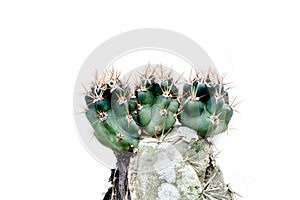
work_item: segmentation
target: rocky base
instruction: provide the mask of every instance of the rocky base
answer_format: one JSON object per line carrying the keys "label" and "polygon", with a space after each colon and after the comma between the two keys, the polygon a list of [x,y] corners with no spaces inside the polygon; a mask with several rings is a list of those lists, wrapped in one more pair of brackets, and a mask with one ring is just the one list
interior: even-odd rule
{"label": "rocky base", "polygon": [[[234,200],[234,194],[224,182],[221,170],[215,163],[213,152],[212,144],[205,139],[199,138],[195,131],[183,126],[176,126],[169,135],[162,140],[151,138],[146,138],[140,141],[137,152],[121,159],[118,158],[118,170],[112,170],[112,174],[110,180],[112,186],[107,193],[104,200],[198,200]],[[116,154],[117,157],[122,155]]]}

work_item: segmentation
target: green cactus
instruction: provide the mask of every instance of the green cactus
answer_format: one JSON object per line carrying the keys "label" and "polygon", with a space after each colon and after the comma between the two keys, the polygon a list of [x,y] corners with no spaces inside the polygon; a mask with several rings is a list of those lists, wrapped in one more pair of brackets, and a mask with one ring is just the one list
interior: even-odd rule
{"label": "green cactus", "polygon": [[150,72],[149,65],[145,70],[144,74],[140,78],[140,82],[137,86],[135,91],[137,104],[137,109],[134,111],[137,117],[134,118],[137,124],[139,124],[146,134],[152,136],[167,132],[168,130],[172,128],[176,121],[177,114],[179,106],[178,95],[178,90],[174,83],[172,76],[172,71],[168,73],[163,71],[162,66],[158,66]]}
{"label": "green cactus", "polygon": [[130,88],[126,85],[122,84],[119,79],[119,74],[114,72],[114,70],[110,71],[105,71],[102,76],[100,80],[96,76],[96,79],[90,92],[88,92],[86,97],[86,101],[88,105],[88,109],[86,113],[87,118],[95,131],[95,135],[98,141],[107,147],[116,150],[130,150],[133,148],[137,147],[139,135],[138,133],[139,127],[132,119],[130,112],[130,103],[128,97],[130,94]]}
{"label": "green cactus", "polygon": [[122,83],[120,79],[120,73],[116,73],[114,69],[105,71],[99,79],[97,76],[90,91],[87,92],[86,99],[88,107],[86,114],[95,131],[96,138],[104,145],[112,149],[129,151],[137,146],[140,137],[139,133],[152,137],[167,133],[173,126],[178,119],[181,124],[197,131],[199,135],[203,137],[212,136],[223,132],[228,129],[228,124],[233,114],[233,110],[229,104],[228,92],[225,89],[222,78],[212,72],[204,73],[197,71],[195,76],[190,78],[182,87],[182,94],[179,93],[179,85],[173,79],[173,70],[166,71],[160,64],[153,68],[146,66],[145,71],[137,77],[139,80],[132,89],[129,83]]}
{"label": "green cactus", "polygon": [[190,78],[188,82],[184,84],[183,89],[182,101],[181,106],[182,106],[182,110],[178,118],[182,124],[195,130],[203,137],[212,136],[223,132],[228,129],[228,124],[233,114],[233,110],[229,104],[228,92],[224,88],[223,78],[218,76],[218,75],[210,72],[206,73],[201,73],[198,71],[195,77]]}

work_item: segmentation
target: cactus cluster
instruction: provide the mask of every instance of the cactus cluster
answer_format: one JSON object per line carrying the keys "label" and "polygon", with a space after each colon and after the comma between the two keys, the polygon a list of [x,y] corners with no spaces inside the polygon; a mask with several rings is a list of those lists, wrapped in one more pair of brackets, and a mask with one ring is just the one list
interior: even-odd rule
{"label": "cactus cluster", "polygon": [[160,65],[153,67],[149,65],[145,67],[144,72],[137,75],[137,80],[134,84],[128,81],[121,81],[120,74],[113,69],[104,71],[100,77],[96,76],[90,90],[86,90],[86,102],[88,106],[86,111],[86,115],[94,130],[96,138],[104,145],[115,150],[125,150],[129,151],[137,147],[141,135],[146,135],[150,137],[156,137],[169,132],[177,120],[183,125],[191,128],[197,131],[201,137],[216,135],[223,132],[228,129],[228,124],[234,111],[229,104],[228,93],[225,89],[223,82],[223,78],[213,72],[202,73],[197,69],[195,76],[190,76],[189,80],[184,83],[181,89],[179,85],[178,80],[174,81],[174,75],[171,69],[167,70]]}

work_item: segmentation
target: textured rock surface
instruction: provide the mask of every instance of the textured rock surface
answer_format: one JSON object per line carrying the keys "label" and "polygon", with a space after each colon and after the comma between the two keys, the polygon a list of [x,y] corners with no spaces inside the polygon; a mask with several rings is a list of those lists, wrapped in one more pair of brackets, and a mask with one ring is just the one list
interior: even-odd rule
{"label": "textured rock surface", "polygon": [[205,140],[199,138],[194,130],[181,126],[177,126],[173,130],[164,140],[160,140],[151,138],[147,138],[140,141],[136,155],[131,158],[128,174],[130,192],[132,199],[145,200],[184,200],[207,199],[219,199],[225,200],[233,199],[232,193],[224,182],[221,171],[215,164],[213,157],[213,153],[211,144]]}
{"label": "textured rock surface", "polygon": [[171,144],[167,142],[163,142],[159,143],[157,140],[149,139],[144,139],[141,143],[137,156],[132,159],[129,171],[129,176],[132,199],[167,200],[177,200],[185,198],[188,199],[195,199],[195,195],[188,193],[188,186],[195,186],[202,187],[196,173],[191,166],[186,164],[179,151]]}

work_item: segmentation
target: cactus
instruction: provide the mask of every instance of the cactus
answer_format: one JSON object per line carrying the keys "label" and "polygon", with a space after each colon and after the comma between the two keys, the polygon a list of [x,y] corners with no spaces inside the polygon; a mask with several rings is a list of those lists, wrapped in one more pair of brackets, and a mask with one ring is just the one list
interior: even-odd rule
{"label": "cactus", "polygon": [[188,82],[184,84],[183,88],[182,107],[182,111],[179,116],[179,120],[182,124],[195,130],[203,137],[212,136],[216,135],[225,131],[228,129],[228,124],[233,114],[233,110],[229,104],[229,100],[228,93],[225,89],[223,81],[223,77],[218,76],[218,75],[211,72],[205,73],[201,73],[198,71],[195,76],[191,78]]}
{"label": "cactus", "polygon": [[120,79],[120,74],[113,69],[110,71],[105,71],[99,79],[96,75],[96,79],[92,85],[91,91],[87,91],[86,100],[88,107],[86,115],[94,130],[96,138],[104,145],[109,148],[116,150],[124,150],[129,151],[137,147],[139,135],[141,131],[147,135],[153,136],[168,132],[176,122],[179,105],[178,94],[178,89],[173,80],[172,75],[172,71],[165,73],[161,65],[153,69],[147,66],[144,73],[139,77],[140,81],[135,84],[135,88],[132,89],[128,83],[122,83]]}
{"label": "cactus", "polygon": [[[233,108],[229,103],[229,97],[226,85],[223,81],[224,77],[210,71],[204,72],[196,69],[195,74],[191,73],[189,79],[182,84],[178,84],[181,76],[175,82],[173,70],[167,69],[161,65],[153,67],[149,63],[142,72],[135,76],[137,80],[133,83],[128,80],[121,80],[120,73],[113,69],[104,71],[100,77],[97,74],[90,90],[86,89],[85,99],[87,104],[86,116],[94,130],[96,139],[105,146],[113,150],[118,160],[117,167],[113,172],[110,180],[113,186],[106,195],[105,199],[146,199],[147,187],[151,188],[151,199],[163,199],[164,188],[171,189],[175,187],[177,192],[174,199],[201,199],[212,199],[205,196],[208,192],[203,189],[208,180],[213,179],[212,182],[220,188],[214,190],[218,193],[213,195],[214,199],[232,199],[232,193],[228,192],[224,183],[221,172],[217,166],[211,164],[213,159],[212,148],[207,139],[226,131],[233,114]],[[156,175],[163,172],[156,171],[150,175],[139,175],[140,168],[148,158],[144,154],[148,146],[154,157],[156,152],[165,152],[164,146],[160,149],[159,145],[165,145],[180,156],[174,160],[176,166],[175,175],[179,177],[190,175],[190,181],[183,178],[175,179],[167,184]],[[186,129],[186,134],[192,136],[194,140],[182,139],[186,137],[177,133]],[[139,182],[148,179],[146,185]],[[192,134],[191,130],[195,131],[196,137]],[[184,144],[181,148],[177,143]],[[196,183],[196,188],[190,188]]]}
{"label": "cactus", "polygon": [[150,66],[147,66],[144,73],[140,77],[140,82],[136,84],[137,86],[135,91],[136,97],[136,108],[133,113],[134,117],[136,123],[140,125],[146,134],[152,136],[167,132],[175,123],[178,110],[179,106],[178,95],[178,89],[175,84],[172,75],[172,71],[168,73],[164,72],[163,67],[160,65],[155,68],[151,70]]}

